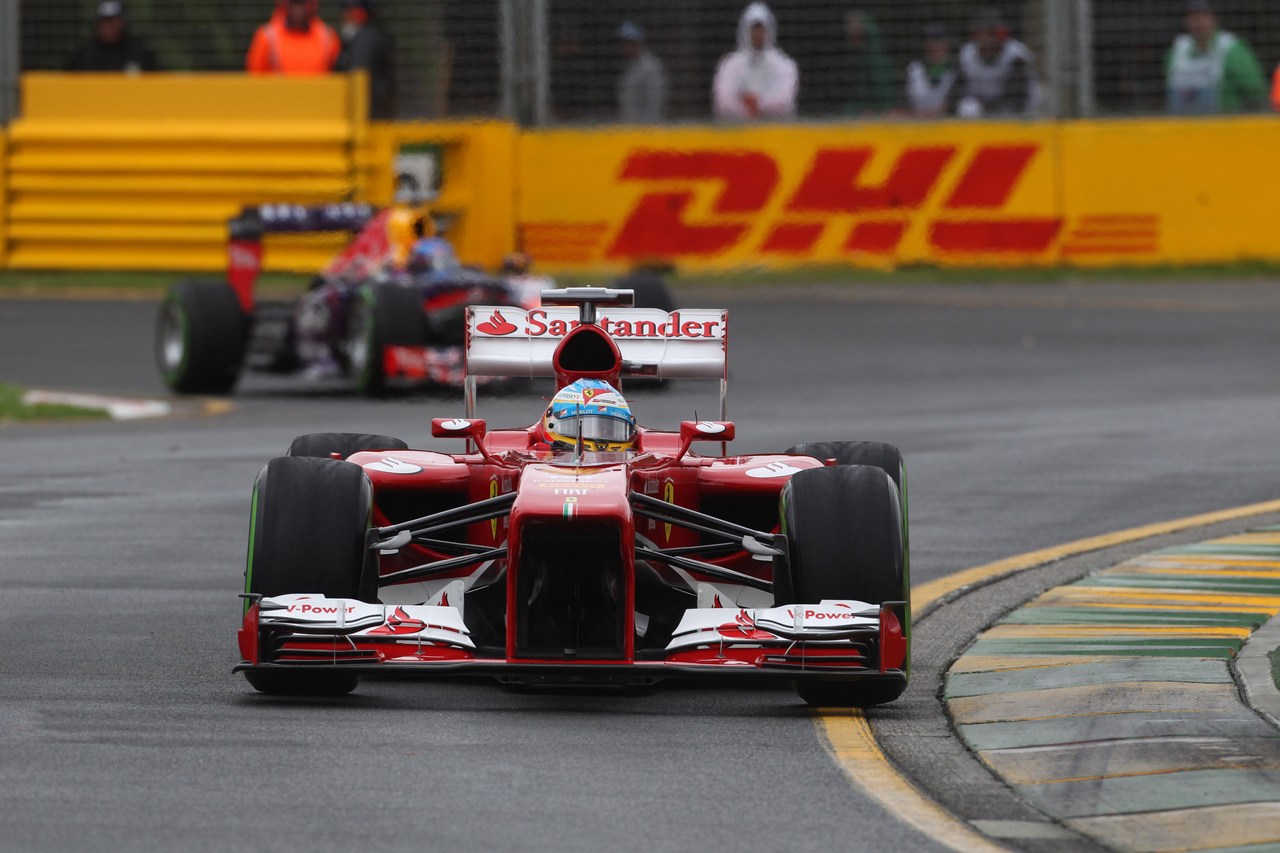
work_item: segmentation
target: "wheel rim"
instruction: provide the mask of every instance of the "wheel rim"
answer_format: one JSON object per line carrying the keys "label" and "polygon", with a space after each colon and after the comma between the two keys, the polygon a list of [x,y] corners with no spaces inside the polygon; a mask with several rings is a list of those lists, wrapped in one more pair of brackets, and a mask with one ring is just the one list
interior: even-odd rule
{"label": "wheel rim", "polygon": [[365,376],[370,362],[370,347],[372,331],[371,312],[367,299],[359,297],[351,314],[346,345],[346,354],[351,374],[357,378]]}
{"label": "wheel rim", "polygon": [[158,352],[162,369],[167,374],[177,373],[184,363],[187,348],[185,322],[181,307],[169,302],[165,307],[161,317]]}
{"label": "wheel rim", "polygon": [[375,311],[375,295],[367,289],[358,294],[350,316],[346,345],[346,352],[349,368],[349,375],[355,380],[356,386],[363,393],[373,389],[377,383],[381,367],[377,360],[381,355],[376,341],[377,335]]}

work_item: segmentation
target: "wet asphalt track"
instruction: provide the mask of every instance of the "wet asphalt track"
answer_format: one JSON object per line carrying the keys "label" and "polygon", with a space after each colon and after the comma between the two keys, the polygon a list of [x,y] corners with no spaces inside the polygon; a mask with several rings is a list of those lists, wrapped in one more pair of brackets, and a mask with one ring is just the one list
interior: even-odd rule
{"label": "wet asphalt track", "polygon": [[[408,849],[683,850],[718,845],[753,850],[936,849],[852,789],[819,744],[809,713],[786,691],[675,685],[635,695],[511,693],[485,682],[366,682],[351,699],[306,704],[261,697],[231,674],[250,489],[256,471],[300,432],[340,430],[387,432],[428,447],[429,417],[461,412],[461,399],[420,397],[372,405],[340,391],[251,376],[229,415],[161,422],[0,428],[0,850]],[[742,452],[776,450],[806,439],[878,438],[901,445],[910,471],[914,579],[919,582],[1004,556],[1129,526],[1277,497],[1280,480],[1280,285],[1262,283],[1070,286],[698,291],[681,294],[684,304],[727,304],[731,311],[731,408]],[[152,304],[0,301],[0,378],[35,386],[162,394],[150,357]],[[666,391],[630,394],[642,422],[654,426],[715,412],[714,388],[689,381]],[[481,413],[500,425],[531,420],[540,406],[531,400],[482,401]]]}

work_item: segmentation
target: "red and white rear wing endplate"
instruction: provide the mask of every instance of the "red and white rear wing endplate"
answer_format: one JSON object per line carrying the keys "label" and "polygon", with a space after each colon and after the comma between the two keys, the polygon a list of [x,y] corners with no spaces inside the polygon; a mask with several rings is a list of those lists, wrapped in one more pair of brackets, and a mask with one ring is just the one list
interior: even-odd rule
{"label": "red and white rear wing endplate", "polygon": [[[723,309],[681,309],[669,313],[657,309],[601,306],[596,324],[614,339],[625,363],[651,368],[642,372],[662,378],[725,378],[727,365],[727,311]],[[535,378],[555,376],[551,358],[562,337],[580,323],[577,306],[550,306],[527,309],[474,305],[467,310],[466,358],[468,375]]]}

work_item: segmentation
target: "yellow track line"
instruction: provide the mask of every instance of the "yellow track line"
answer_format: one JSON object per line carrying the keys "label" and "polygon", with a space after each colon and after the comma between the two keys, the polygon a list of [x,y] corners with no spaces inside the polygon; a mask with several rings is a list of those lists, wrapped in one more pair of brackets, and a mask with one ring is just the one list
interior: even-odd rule
{"label": "yellow track line", "polygon": [[[892,765],[876,743],[865,715],[857,710],[850,712],[825,710],[814,716],[820,740],[847,777],[870,799],[882,806],[889,814],[946,847],[956,851],[986,853],[1009,850],[975,831],[967,822],[944,809],[920,791]],[[1196,527],[1280,511],[1280,499],[1166,521],[1090,537],[984,564],[923,584],[912,591],[912,608],[917,612],[966,587],[1073,556]]]}
{"label": "yellow track line", "polygon": [[[831,710],[817,718],[819,734],[824,746],[833,754],[839,766],[852,782],[893,816],[941,844],[962,853],[1004,853],[1007,849],[993,842],[922,794],[890,764],[876,742],[864,715],[860,711],[838,712]],[[903,847],[909,850],[913,845],[904,842]]]}
{"label": "yellow track line", "polygon": [[1280,511],[1280,500],[1274,500],[1137,527],[1083,539],[1019,555],[972,568],[924,584],[912,591],[912,608],[919,611],[950,594],[966,587],[1064,558],[1195,527],[1272,512]]}
{"label": "yellow track line", "polygon": [[232,401],[221,399],[207,399],[202,402],[200,409],[200,415],[204,417],[211,417],[226,414],[234,410],[235,406]]}

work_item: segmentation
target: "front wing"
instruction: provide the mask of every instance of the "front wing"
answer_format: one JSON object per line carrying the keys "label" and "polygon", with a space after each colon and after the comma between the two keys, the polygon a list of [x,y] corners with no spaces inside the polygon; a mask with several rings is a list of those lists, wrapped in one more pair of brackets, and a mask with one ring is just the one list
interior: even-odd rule
{"label": "front wing", "polygon": [[243,660],[235,670],[338,669],[369,673],[405,672],[423,675],[486,675],[508,680],[578,683],[651,683],[667,678],[750,678],[833,681],[906,680],[907,642],[904,630],[905,604],[897,601],[874,605],[853,601],[831,601],[766,608],[719,607],[687,609],[665,649],[638,654],[635,659],[509,658],[474,645],[458,607],[446,605],[385,605],[307,595],[287,595],[255,599],[247,609],[239,636]]}

